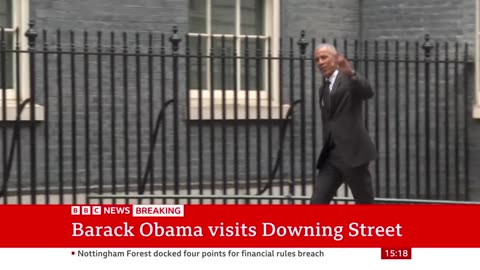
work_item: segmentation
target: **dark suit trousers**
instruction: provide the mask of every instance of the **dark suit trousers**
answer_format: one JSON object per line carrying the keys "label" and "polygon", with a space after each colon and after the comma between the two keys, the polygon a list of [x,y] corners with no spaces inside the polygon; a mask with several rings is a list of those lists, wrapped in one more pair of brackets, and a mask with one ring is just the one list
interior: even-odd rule
{"label": "dark suit trousers", "polygon": [[352,168],[347,166],[338,158],[334,156],[330,156],[319,170],[317,178],[315,182],[311,202],[313,204],[330,204],[338,188],[344,183],[348,185],[353,195],[356,204],[370,204],[374,202],[373,189],[368,164]]}

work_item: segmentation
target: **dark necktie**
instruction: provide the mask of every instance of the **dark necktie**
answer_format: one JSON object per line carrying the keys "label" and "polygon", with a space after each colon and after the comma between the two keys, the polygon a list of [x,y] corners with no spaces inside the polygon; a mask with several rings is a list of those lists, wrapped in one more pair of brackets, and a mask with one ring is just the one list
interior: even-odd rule
{"label": "dark necktie", "polygon": [[323,92],[323,99],[325,103],[325,106],[329,112],[330,110],[331,103],[330,92],[330,82],[327,78],[327,80],[325,80]]}

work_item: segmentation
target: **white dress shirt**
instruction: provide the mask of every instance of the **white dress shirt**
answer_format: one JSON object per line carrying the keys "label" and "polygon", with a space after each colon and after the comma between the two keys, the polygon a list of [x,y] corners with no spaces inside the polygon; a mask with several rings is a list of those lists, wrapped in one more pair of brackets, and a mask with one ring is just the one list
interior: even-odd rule
{"label": "white dress shirt", "polygon": [[330,83],[329,84],[329,89],[331,93],[333,86],[333,85],[335,81],[339,71],[337,70],[335,70],[329,78],[327,78]]}

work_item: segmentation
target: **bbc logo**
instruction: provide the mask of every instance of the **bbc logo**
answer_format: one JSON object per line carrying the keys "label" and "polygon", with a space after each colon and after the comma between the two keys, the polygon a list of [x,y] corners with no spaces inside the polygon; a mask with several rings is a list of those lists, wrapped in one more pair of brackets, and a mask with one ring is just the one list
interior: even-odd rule
{"label": "bbc logo", "polygon": [[71,206],[71,215],[101,215],[101,206]]}

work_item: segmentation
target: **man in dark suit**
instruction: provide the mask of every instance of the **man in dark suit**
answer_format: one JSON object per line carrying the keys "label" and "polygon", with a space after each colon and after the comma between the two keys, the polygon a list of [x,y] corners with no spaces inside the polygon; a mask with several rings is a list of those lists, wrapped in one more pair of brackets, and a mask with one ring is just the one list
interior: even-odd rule
{"label": "man in dark suit", "polygon": [[315,51],[315,62],[325,80],[320,90],[320,106],[322,115],[323,133],[323,147],[317,162],[318,176],[315,182],[311,200],[311,204],[329,204],[342,183],[346,183],[349,187],[357,204],[369,204],[374,202],[373,188],[369,168],[369,163],[377,158],[377,151],[364,125],[363,114],[363,104],[365,100],[371,98],[374,94],[368,81],[363,77],[355,72],[348,61],[340,54],[336,50],[334,46],[327,44],[320,44]]}

